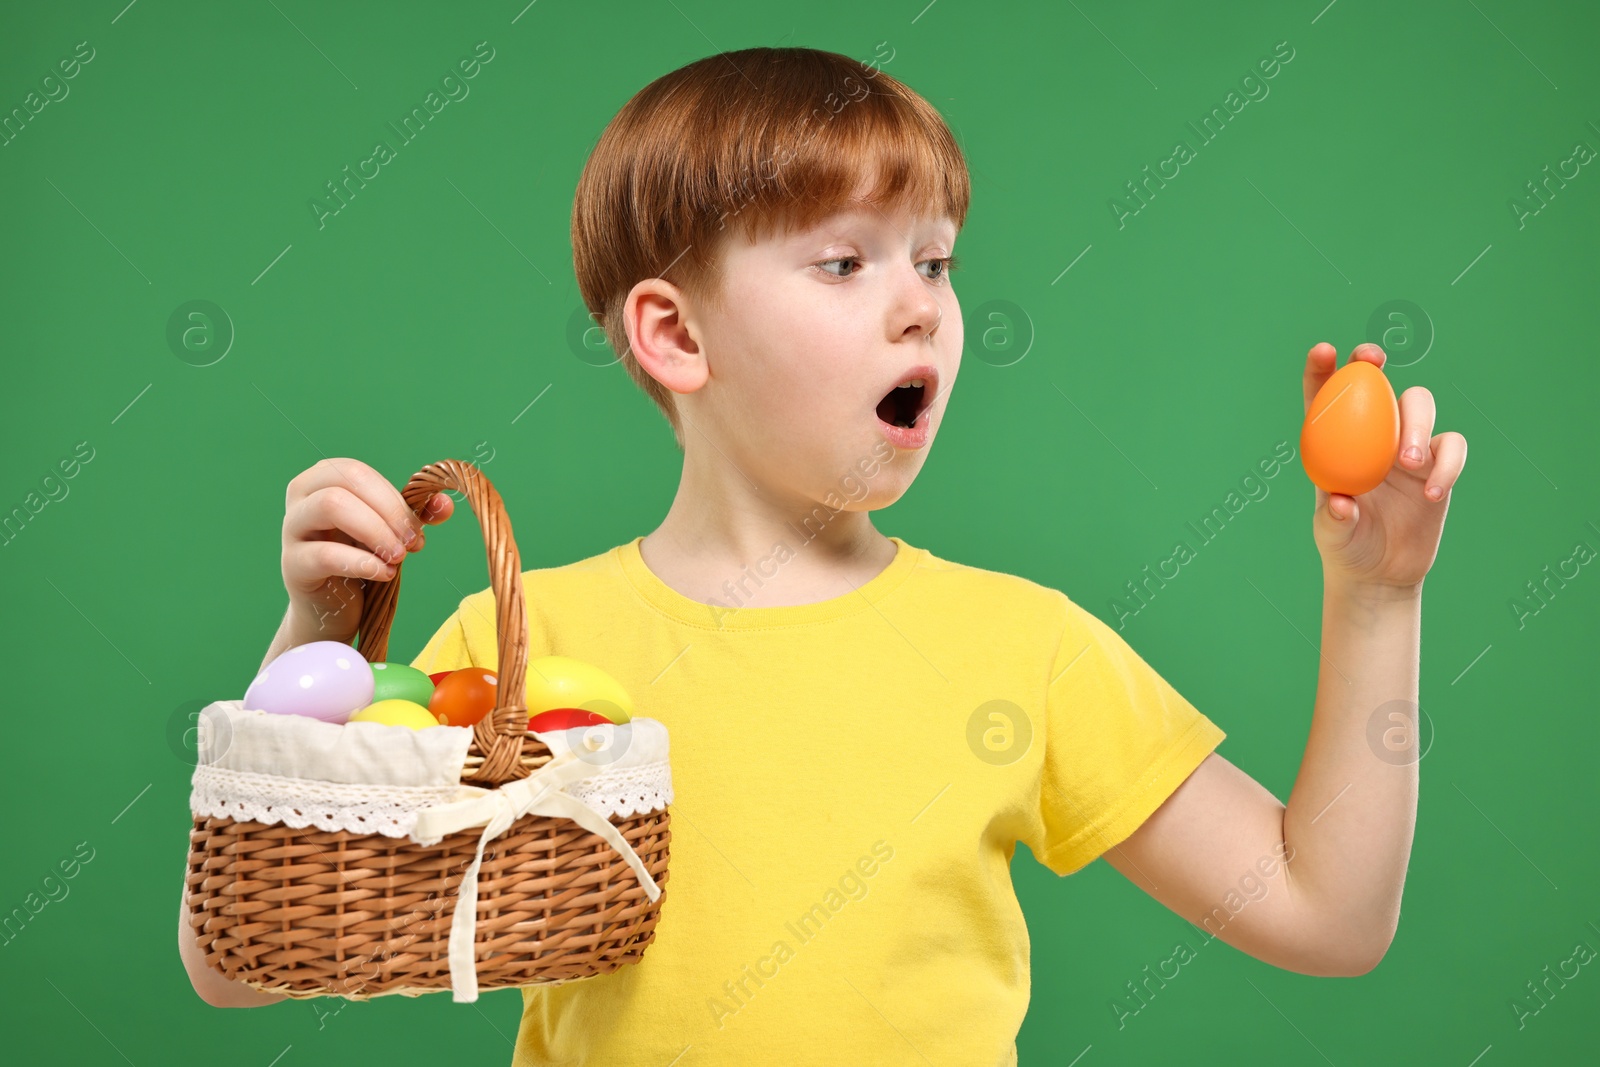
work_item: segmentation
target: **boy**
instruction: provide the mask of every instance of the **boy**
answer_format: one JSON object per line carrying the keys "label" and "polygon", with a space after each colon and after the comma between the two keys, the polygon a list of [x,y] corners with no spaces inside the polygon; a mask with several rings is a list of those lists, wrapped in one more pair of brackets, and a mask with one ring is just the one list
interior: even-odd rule
{"label": "boy", "polygon": [[[619,112],[595,147],[577,187],[572,234],[579,287],[630,375],[662,409],[685,456],[678,494],[657,530],[574,564],[525,572],[531,657],[557,653],[604,666],[673,737],[672,873],[655,939],[640,963],[589,981],[526,989],[515,1063],[632,1065],[868,1063],[1012,1064],[1029,994],[1029,938],[1008,874],[1018,840],[1055,873],[1069,875],[1100,856],[1170,909],[1266,962],[1309,975],[1360,976],[1383,957],[1396,928],[1416,806],[1416,759],[1378,759],[1366,738],[1378,708],[1416,708],[1421,590],[1466,451],[1460,434],[1432,434],[1434,401],[1420,386],[1402,395],[1402,455],[1385,483],[1359,500],[1318,491],[1313,533],[1325,567],[1322,668],[1307,751],[1288,806],[1213,751],[1225,735],[1103,623],[1060,592],[1015,576],[963,566],[873,529],[869,514],[902,496],[926,459],[960,367],[963,319],[948,275],[970,192],[961,150],[934,108],[891,76],[840,55],[800,48],[757,48],[705,58],[649,84]],[[388,580],[422,531],[391,484],[355,459],[320,462],[289,485],[282,563],[292,606],[267,658],[304,641],[350,636],[361,605],[338,600],[341,573]],[[427,672],[496,663],[493,595],[487,590],[465,598],[413,663]],[[212,1004],[270,1003],[193,965],[193,936],[180,929],[195,985]],[[1303,381],[1307,404],[1336,364],[1332,345],[1309,351]],[[1236,914],[1219,906],[1258,876],[1267,889]],[[452,505],[438,496],[425,520],[444,521]],[[1367,344],[1351,355],[1382,366],[1383,353]]]}

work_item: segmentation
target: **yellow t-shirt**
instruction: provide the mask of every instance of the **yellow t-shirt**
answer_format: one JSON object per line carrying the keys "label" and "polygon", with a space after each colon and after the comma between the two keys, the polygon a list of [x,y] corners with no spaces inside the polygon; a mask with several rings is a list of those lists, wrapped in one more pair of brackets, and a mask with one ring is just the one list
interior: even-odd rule
{"label": "yellow t-shirt", "polygon": [[[647,569],[635,540],[573,564],[524,572],[531,657],[558,653],[597,665],[621,681],[641,715],[661,720],[669,730],[673,788],[670,865],[656,936],[639,963],[589,980],[526,989],[514,1065],[627,1067],[782,1064],[1012,1064],[1030,993],[1029,935],[1008,872],[1017,841],[1060,876],[1083,867],[1134,831],[1226,736],[1109,628],[1059,591],[1013,576],[945,561],[896,537],[897,555],[885,570],[850,594],[803,606],[737,608],[699,603],[675,591]],[[497,665],[492,592],[467,596],[413,662],[425,671]],[[728,587],[734,605],[787,558],[787,546],[747,571],[743,592]]]}

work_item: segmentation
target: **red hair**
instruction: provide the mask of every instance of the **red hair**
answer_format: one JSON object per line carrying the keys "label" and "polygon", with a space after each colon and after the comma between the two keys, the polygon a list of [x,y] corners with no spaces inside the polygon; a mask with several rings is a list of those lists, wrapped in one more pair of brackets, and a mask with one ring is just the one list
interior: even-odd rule
{"label": "red hair", "polygon": [[670,391],[645,372],[632,353],[623,321],[624,302],[636,282],[662,277],[708,308],[720,310],[719,250],[735,231],[752,241],[770,230],[800,231],[850,204],[853,192],[870,176],[877,176],[866,202],[916,205],[915,211],[951,218],[959,232],[970,201],[970,180],[960,146],[937,110],[914,91],[872,64],[816,49],[759,47],[708,56],[660,77],[636,93],[608,124],[588,158],[576,188],[571,227],[575,272],[582,299],[635,383],[662,409],[682,450],[684,439]]}

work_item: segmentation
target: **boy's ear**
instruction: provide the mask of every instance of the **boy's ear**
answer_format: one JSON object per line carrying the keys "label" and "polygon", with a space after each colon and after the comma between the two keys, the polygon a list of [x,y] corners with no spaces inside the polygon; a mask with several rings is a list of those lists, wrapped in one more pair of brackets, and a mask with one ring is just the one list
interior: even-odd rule
{"label": "boy's ear", "polygon": [[639,364],[650,376],[675,393],[692,393],[704,385],[709,373],[703,350],[687,323],[688,301],[678,287],[662,278],[641,280],[630,292],[624,305],[624,323],[632,351]]}

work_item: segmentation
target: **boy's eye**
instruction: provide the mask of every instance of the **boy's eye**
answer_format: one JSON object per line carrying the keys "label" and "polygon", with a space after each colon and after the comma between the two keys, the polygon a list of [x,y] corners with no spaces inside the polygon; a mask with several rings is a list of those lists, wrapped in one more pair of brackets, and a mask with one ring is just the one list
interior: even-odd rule
{"label": "boy's eye", "polygon": [[[842,277],[825,269],[831,264],[846,263],[857,262],[859,257],[841,257],[821,262],[818,266],[824,269],[824,273],[832,274],[835,277]],[[848,273],[842,276],[849,277]]]}
{"label": "boy's eye", "polygon": [[[938,281],[960,266],[956,256],[952,255],[945,257],[938,257],[923,261],[924,264],[932,264],[937,267],[937,271],[926,276],[931,280]],[[830,264],[849,263],[859,262],[860,257],[850,256],[836,258],[824,261],[816,265],[824,272],[834,277],[849,277],[853,271],[842,274],[837,274],[827,269]]]}

